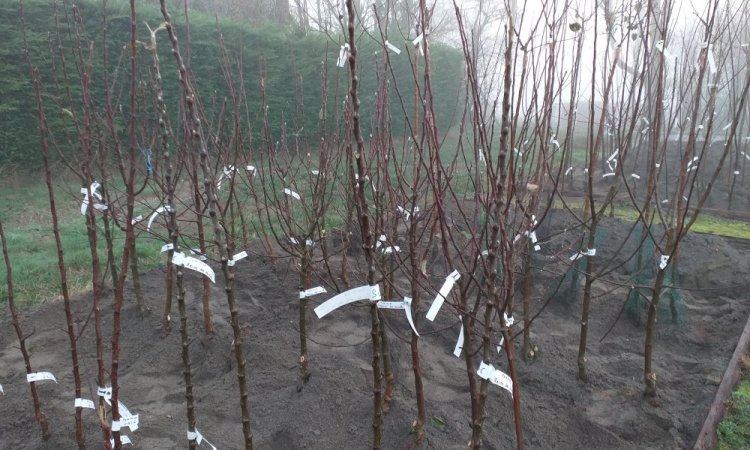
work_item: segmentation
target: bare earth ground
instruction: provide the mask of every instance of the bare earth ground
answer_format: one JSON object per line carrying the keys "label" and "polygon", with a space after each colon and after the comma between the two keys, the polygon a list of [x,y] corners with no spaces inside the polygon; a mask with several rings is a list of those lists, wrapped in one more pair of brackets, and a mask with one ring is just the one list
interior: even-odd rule
{"label": "bare earth ground", "polygon": [[[551,302],[533,325],[533,338],[540,351],[534,363],[518,363],[527,448],[547,449],[672,448],[692,445],[715,391],[718,383],[750,311],[746,285],[750,276],[750,254],[735,242],[707,235],[692,235],[685,241],[682,266],[683,287],[702,289],[683,291],[690,311],[685,326],[659,325],[655,356],[660,396],[655,407],[641,397],[643,330],[619,315],[628,290],[621,288],[596,298],[591,323],[588,365],[591,382],[586,386],[575,379],[580,307]],[[283,260],[274,266],[258,255],[238,263],[238,288],[248,361],[254,441],[258,449],[365,449],[371,445],[371,385],[368,309],[352,306],[319,320],[313,316],[310,347],[312,378],[301,393],[297,392],[296,274]],[[140,429],[128,433],[137,448],[149,450],[187,448],[183,386],[176,304],[172,334],[162,338],[159,321],[164,289],[162,270],[143,275],[144,288],[155,312],[142,321],[134,304],[128,302],[122,316],[121,399],[133,413],[140,414]],[[35,371],[53,371],[60,383],[39,382],[40,395],[54,435],[43,443],[34,418],[22,361],[7,312],[0,321],[0,382],[7,393],[0,397],[0,449],[75,449],[72,373],[61,302],[52,302],[24,315],[25,331],[34,333],[28,341]],[[192,359],[199,431],[219,449],[241,449],[241,428],[236,375],[230,364],[231,331],[219,273],[212,300],[216,333],[208,338],[200,329],[200,282],[195,274],[187,274]],[[442,429],[428,424],[425,448],[464,449],[469,437],[469,400],[464,361],[451,356],[459,328],[445,305],[434,325],[420,320],[422,358],[428,414],[444,421]],[[409,448],[411,423],[416,416],[408,344],[390,334],[397,380],[396,397],[384,420],[384,449]],[[507,392],[490,385],[484,448],[503,449],[514,447],[511,400]],[[94,398],[96,365],[91,321],[80,339],[86,398]],[[597,256],[605,257],[629,225],[607,220],[608,238]],[[89,448],[100,448],[101,436],[93,411],[83,410]],[[398,310],[388,316],[391,328],[405,337],[409,324]],[[90,295],[73,302],[82,326],[90,311]],[[535,309],[541,308],[542,296],[556,282],[551,275],[539,280]],[[566,253],[564,241],[545,245],[542,254]],[[106,336],[111,335],[111,296],[106,299]],[[436,289],[446,273],[440,270],[433,281]],[[596,294],[602,294],[612,287],[599,283]],[[602,336],[617,319],[613,331],[600,343]],[[624,268],[613,278],[625,282]]]}

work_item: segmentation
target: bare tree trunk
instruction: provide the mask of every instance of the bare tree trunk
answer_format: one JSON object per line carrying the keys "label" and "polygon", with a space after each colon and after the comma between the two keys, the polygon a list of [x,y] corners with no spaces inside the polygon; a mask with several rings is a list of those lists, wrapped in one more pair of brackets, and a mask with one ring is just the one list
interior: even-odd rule
{"label": "bare tree trunk", "polygon": [[[2,251],[6,268],[6,279],[8,306],[11,314],[13,327],[14,327],[19,343],[20,350],[22,354],[27,375],[33,373],[29,354],[25,344],[26,338],[23,333],[18,313],[15,306],[14,297],[12,271],[10,259],[8,253],[6,239],[2,223],[0,221],[0,239],[2,242]],[[35,413],[35,417],[41,428],[42,434],[42,440],[47,441],[50,437],[49,427],[45,414],[42,412],[41,405],[37,391],[35,382],[30,382],[29,384]]]}

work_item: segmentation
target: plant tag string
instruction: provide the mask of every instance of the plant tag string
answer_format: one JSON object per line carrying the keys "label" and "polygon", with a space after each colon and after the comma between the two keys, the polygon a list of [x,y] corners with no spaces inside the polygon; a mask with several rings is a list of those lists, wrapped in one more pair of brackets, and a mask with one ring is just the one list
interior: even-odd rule
{"label": "plant tag string", "polygon": [[48,380],[53,381],[57,383],[55,376],[50,372],[38,372],[34,373],[27,373],[27,382],[30,383],[40,381]]}
{"label": "plant tag string", "polygon": [[460,274],[456,269],[452,273],[447,276],[444,283],[440,289],[436,297],[427,313],[426,318],[433,322],[443,303],[446,299],[456,281],[460,280]]}
{"label": "plant tag string", "polygon": [[182,253],[177,252],[173,254],[172,263],[177,266],[182,266],[188,269],[199,272],[210,279],[215,284],[215,274],[212,268],[204,262],[192,257],[187,256]]}
{"label": "plant tag string", "polygon": [[370,285],[365,285],[345,291],[337,295],[326,301],[314,309],[315,314],[320,318],[321,318],[338,308],[347,304],[362,300],[379,301],[381,297],[379,285],[369,286]]}
{"label": "plant tag string", "polygon": [[409,297],[405,297],[403,301],[379,301],[376,306],[381,309],[403,309],[405,312],[408,321],[415,335],[419,336],[413,321],[411,309],[412,299]]}
{"label": "plant tag string", "polygon": [[200,446],[204,440],[213,450],[217,450],[217,447],[216,447],[204,438],[200,432],[199,432],[196,427],[195,431],[192,431],[188,430],[187,433],[187,439],[190,441],[196,441],[197,445]]}
{"label": "plant tag string", "polygon": [[498,386],[507,390],[513,397],[513,386],[512,379],[505,373],[497,369],[496,370],[492,364],[486,364],[482,360],[476,374],[481,378],[485,379]]}

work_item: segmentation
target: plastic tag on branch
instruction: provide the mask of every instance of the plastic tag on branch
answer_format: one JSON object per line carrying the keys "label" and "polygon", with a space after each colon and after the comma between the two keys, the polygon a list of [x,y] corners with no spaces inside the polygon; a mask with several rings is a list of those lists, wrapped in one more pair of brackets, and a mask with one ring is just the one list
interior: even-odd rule
{"label": "plastic tag on branch", "polygon": [[669,262],[670,258],[670,256],[666,255],[661,255],[660,258],[659,266],[660,270],[664,270],[667,266]]}
{"label": "plastic tag on branch", "polygon": [[198,446],[199,446],[204,442],[214,450],[217,450],[217,447],[216,447],[203,437],[201,433],[200,433],[197,428],[193,431],[187,430],[187,437],[188,441],[195,441]]}
{"label": "plastic tag on branch", "polygon": [[161,247],[161,253],[163,253],[174,249],[174,245],[173,243],[169,243],[164,245]]}
{"label": "plastic tag on branch", "polygon": [[251,165],[247,165],[246,167],[246,171],[251,172],[254,177],[257,173],[257,169],[255,166]]}
{"label": "plastic tag on branch", "polygon": [[640,175],[639,175],[635,173],[631,173],[631,177],[637,180],[641,179]]}
{"label": "plastic tag on branch", "polygon": [[238,261],[247,257],[248,255],[247,251],[243,251],[234,255],[231,260],[227,261],[229,266],[234,266]]}
{"label": "plastic tag on branch", "polygon": [[179,252],[173,253],[172,263],[177,266],[181,266],[200,273],[207,277],[215,284],[215,274],[212,268],[204,262],[192,257],[187,256]]}
{"label": "plastic tag on branch", "polygon": [[5,394],[5,393],[3,389],[3,387],[0,383],[0,394],[1,392],[4,396]]}
{"label": "plastic tag on branch", "polygon": [[134,225],[142,221],[143,220],[143,216],[142,215],[138,215],[131,220],[131,224]]}
{"label": "plastic tag on branch", "polygon": [[453,353],[455,357],[460,357],[461,352],[462,352],[464,341],[464,330],[462,320],[460,316],[459,317],[459,318],[461,322],[461,326],[460,331]]}
{"label": "plastic tag on branch", "polygon": [[97,391],[97,395],[106,399],[104,400],[108,400],[111,398],[112,394],[112,389],[111,387],[107,387],[103,388],[104,387],[98,387]]}
{"label": "plastic tag on branch", "polygon": [[27,373],[27,382],[29,383],[48,380],[53,381],[57,383],[55,376],[50,372],[38,372],[34,373]]}
{"label": "plastic tag on branch", "polygon": [[587,249],[587,250],[579,252],[570,257],[570,261],[575,261],[580,258],[584,256],[592,256],[592,257],[596,255],[596,249]]}
{"label": "plastic tag on branch", "polygon": [[707,59],[708,64],[709,68],[709,72],[713,75],[715,75],[717,71],[717,68],[715,60],[712,49],[714,44],[709,44],[708,42],[704,42],[701,47],[701,49],[706,49]]}
{"label": "plastic tag on branch", "polygon": [[283,189],[283,193],[294,198],[298,200],[301,200],[301,195],[296,192],[288,188]]}
{"label": "plastic tag on branch", "polygon": [[326,301],[314,309],[315,314],[320,318],[321,318],[338,308],[347,304],[362,300],[379,301],[381,297],[379,285],[369,286],[370,285],[365,285],[345,291],[337,295]]}
{"label": "plastic tag on branch", "polygon": [[74,402],[74,407],[77,408],[91,409],[95,409],[94,403],[92,400],[80,398],[76,398]]}
{"label": "plastic tag on branch", "polygon": [[403,309],[405,312],[408,321],[415,335],[419,336],[413,321],[411,310],[412,299],[409,297],[405,297],[403,301],[379,301],[376,306],[381,309]]}
{"label": "plastic tag on branch", "polygon": [[346,43],[340,47],[340,52],[336,63],[337,67],[341,68],[345,67],[349,53],[349,51],[350,47],[348,43]]}
{"label": "plastic tag on branch", "polygon": [[483,150],[480,148],[478,149],[477,150],[477,154],[478,160],[484,164],[485,166],[485,168],[487,164],[485,158]]}
{"label": "plastic tag on branch", "polygon": [[[309,247],[314,247],[316,242],[310,239],[306,239],[305,242],[306,246]],[[297,238],[293,237],[289,237],[290,241],[293,245],[298,245],[301,243],[300,242]]]}
{"label": "plastic tag on branch", "polygon": [[565,176],[569,175],[573,170],[573,167],[572,166],[568,168],[565,173]]}
{"label": "plastic tag on branch", "polygon": [[559,150],[560,148],[560,144],[558,140],[556,139],[556,135],[552,135],[552,137],[550,141],[550,143],[556,147],[554,151]]}
{"label": "plastic tag on branch", "polygon": [[615,173],[614,172],[611,172],[603,174],[602,178],[606,178],[610,177],[615,176]]}
{"label": "plastic tag on branch", "polygon": [[156,209],[152,215],[151,215],[147,224],[147,231],[150,231],[152,225],[154,221],[158,215],[167,212],[173,212],[173,211],[171,207],[167,205],[168,206],[162,206]]}
{"label": "plastic tag on branch", "polygon": [[392,44],[387,40],[385,42],[385,46],[391,51],[398,55],[401,53],[401,50],[397,47]]}
{"label": "plastic tag on branch", "polygon": [[508,316],[504,311],[503,316],[503,321],[506,328],[512,326],[515,322],[515,320],[513,316]]}
{"label": "plastic tag on branch", "polygon": [[201,252],[200,248],[192,248],[194,249],[190,249],[191,254],[198,255],[201,262],[202,261],[206,261],[207,259],[207,257]]}
{"label": "plastic tag on branch", "polygon": [[422,33],[416,37],[412,42],[412,43],[415,47],[421,44],[424,38],[424,33]]}
{"label": "plastic tag on branch", "polygon": [[510,392],[511,396],[513,395],[513,386],[512,379],[505,373],[497,369],[496,370],[492,364],[486,364],[482,361],[477,371],[478,376]]}
{"label": "plastic tag on branch", "polygon": [[[131,440],[128,436],[122,435],[121,434],[120,439],[121,444],[125,445],[130,444],[128,445],[133,445],[133,444]],[[115,439],[111,437],[110,442],[110,443],[113,449],[115,445]],[[113,425],[114,427],[114,422]]]}
{"label": "plastic tag on branch", "polygon": [[420,211],[418,206],[415,206],[412,211],[407,210],[401,206],[397,206],[397,210],[404,218],[407,221],[411,219],[412,215],[416,216],[419,212]]}
{"label": "plastic tag on branch", "polygon": [[435,299],[432,304],[427,313],[426,318],[433,322],[442,305],[446,299],[454,285],[460,278],[460,274],[456,269],[452,273],[447,276]]}
{"label": "plastic tag on branch", "polygon": [[322,293],[326,293],[327,291],[324,287],[320,286],[312,288],[302,291],[299,292],[299,298],[302,299],[317,295]]}

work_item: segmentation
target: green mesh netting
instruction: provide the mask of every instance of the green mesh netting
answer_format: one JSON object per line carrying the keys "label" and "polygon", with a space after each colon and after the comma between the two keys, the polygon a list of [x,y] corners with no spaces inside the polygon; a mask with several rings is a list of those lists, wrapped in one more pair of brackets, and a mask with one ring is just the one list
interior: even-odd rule
{"label": "green mesh netting", "polygon": [[[628,294],[625,307],[625,314],[638,325],[646,323],[648,305],[651,298],[651,288],[655,281],[657,266],[658,262],[654,256],[654,245],[650,236],[645,235],[645,230],[642,224],[638,224],[634,233],[635,245],[640,244],[638,251],[634,257],[632,266],[633,282],[634,286],[647,286],[642,288],[635,287],[631,288]],[[664,278],[662,294],[657,306],[657,324],[670,324],[681,325],[686,322],[687,314],[687,308],[684,298],[679,289],[679,275],[675,264],[670,264]]]}
{"label": "green mesh netting", "polygon": [[[581,298],[582,289],[585,278],[585,271],[586,257],[581,257],[575,261],[564,275],[556,294],[555,295],[555,301],[561,304],[568,305],[578,302]],[[598,229],[594,241],[594,248],[600,248],[605,234],[601,229]],[[583,242],[587,242],[586,236],[584,236]]]}

